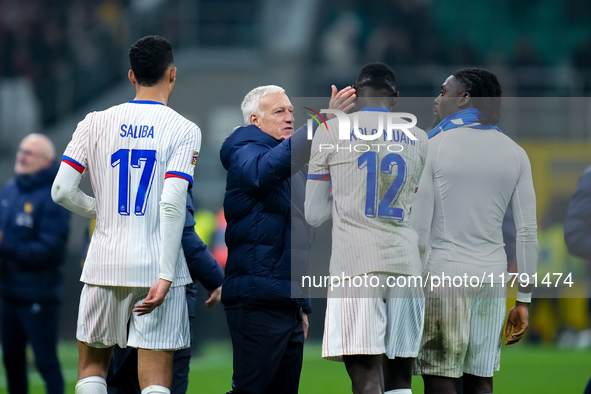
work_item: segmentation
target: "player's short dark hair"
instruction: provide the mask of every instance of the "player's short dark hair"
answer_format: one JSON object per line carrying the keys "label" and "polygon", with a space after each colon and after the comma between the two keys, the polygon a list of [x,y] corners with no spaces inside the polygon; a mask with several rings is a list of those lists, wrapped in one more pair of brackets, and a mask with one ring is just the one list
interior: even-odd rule
{"label": "player's short dark hair", "polygon": [[357,88],[367,86],[376,89],[382,89],[391,90],[393,94],[397,93],[396,79],[394,71],[386,64],[381,62],[373,62],[364,66],[358,75],[355,86]]}
{"label": "player's short dark hair", "polygon": [[153,86],[161,80],[167,68],[173,64],[173,58],[172,47],[169,41],[163,37],[151,35],[143,37],[136,41],[131,47],[129,51],[129,56],[131,68],[139,85],[144,86]]}
{"label": "player's short dark hair", "polygon": [[479,68],[464,68],[456,71],[452,75],[463,88],[472,98],[473,106],[482,111],[479,118],[479,122],[484,125],[498,125],[500,118],[500,110],[502,90],[497,78],[493,73],[487,70]]}

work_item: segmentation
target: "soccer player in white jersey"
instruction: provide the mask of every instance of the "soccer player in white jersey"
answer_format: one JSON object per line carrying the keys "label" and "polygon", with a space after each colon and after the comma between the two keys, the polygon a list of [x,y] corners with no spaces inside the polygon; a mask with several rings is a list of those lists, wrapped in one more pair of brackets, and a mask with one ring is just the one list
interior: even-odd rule
{"label": "soccer player in white jersey", "polygon": [[[424,303],[421,287],[411,285],[398,288],[386,280],[401,277],[405,280],[411,275],[420,276],[421,272],[417,235],[409,223],[410,207],[426,158],[428,143],[426,133],[390,112],[396,104],[398,93],[394,74],[390,67],[382,63],[370,63],[361,70],[356,83],[358,111],[348,116],[351,126],[361,132],[357,134],[347,126],[347,139],[339,140],[339,118],[328,121],[327,130],[317,129],[313,141],[306,192],[305,213],[307,222],[317,227],[332,215],[333,221],[330,276],[346,277],[329,293],[323,342],[323,358],[344,362],[356,393],[410,393],[413,363],[419,349],[423,321]],[[372,278],[373,285],[354,286],[365,276]],[[377,140],[366,140],[370,134],[377,135]],[[390,128],[391,136],[386,129],[393,124],[399,124]]]}
{"label": "soccer player in white jersey", "polygon": [[[142,393],[170,393],[173,351],[190,346],[189,325],[184,285],[191,282],[180,244],[184,221],[187,188],[192,185],[194,168],[201,142],[200,128],[167,106],[176,78],[171,45],[166,39],[156,36],[147,36],[137,41],[129,50],[130,66],[129,79],[136,88],[136,99],[100,112],[92,112],[79,124],[63,156],[61,167],[53,185],[52,196],[56,202],[83,216],[97,219],[94,235],[90,244],[81,279],[85,283],[81,296],[76,335],[79,342],[79,362],[77,394],[108,393],[105,381],[113,345],[138,347],[138,373]],[[90,174],[94,197],[84,194],[78,187],[82,174]]]}
{"label": "soccer player in white jersey", "polygon": [[[462,376],[463,394],[491,393],[493,372],[499,368],[501,339],[506,307],[507,258],[504,250],[502,224],[506,209],[511,203],[516,227],[517,259],[519,274],[535,274],[537,262],[537,240],[536,207],[530,162],[525,151],[499,130],[501,87],[495,75],[483,69],[471,68],[457,71],[446,79],[434,104],[438,124],[429,134],[429,152],[413,209],[413,224],[417,230],[422,257],[426,257],[425,272],[432,280],[426,287],[425,325],[417,366],[425,381],[425,393],[456,393],[455,385]],[[519,288],[516,304],[509,313],[506,328],[507,344],[518,343],[527,327],[532,285]],[[521,285],[527,285],[524,275],[520,275]]]}

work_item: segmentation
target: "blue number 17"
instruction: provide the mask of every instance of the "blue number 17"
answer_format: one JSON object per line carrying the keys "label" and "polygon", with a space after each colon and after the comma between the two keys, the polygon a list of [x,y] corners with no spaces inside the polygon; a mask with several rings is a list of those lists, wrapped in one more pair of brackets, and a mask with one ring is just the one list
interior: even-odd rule
{"label": "blue number 17", "polygon": [[367,168],[367,185],[365,211],[365,215],[371,218],[376,218],[376,205],[377,207],[377,217],[384,219],[388,219],[402,221],[404,218],[404,210],[400,208],[393,208],[406,182],[406,164],[404,160],[400,155],[393,153],[386,155],[382,160],[379,166],[379,172],[383,174],[392,174],[394,165],[397,165],[397,174],[394,180],[379,203],[377,202],[379,181],[378,164],[379,156],[377,152],[368,151],[362,154],[358,160],[358,168],[361,169]]}
{"label": "blue number 17", "polygon": [[[140,179],[134,205],[134,214],[139,217],[144,215],[147,202],[152,185],[156,160],[156,150],[137,150],[121,149],[111,155],[111,163],[112,167],[119,167],[118,214],[126,216],[130,215],[129,203],[130,201],[130,193],[129,189],[130,183],[130,172],[129,165],[133,168],[140,168],[143,161],[144,167]],[[130,160],[130,151],[131,153],[131,163]]]}

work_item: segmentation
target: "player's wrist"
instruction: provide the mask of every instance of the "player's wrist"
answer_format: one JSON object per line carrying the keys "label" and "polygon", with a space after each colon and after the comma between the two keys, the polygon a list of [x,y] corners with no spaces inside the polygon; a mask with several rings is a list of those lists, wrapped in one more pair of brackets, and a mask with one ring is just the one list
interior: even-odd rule
{"label": "player's wrist", "polygon": [[516,305],[522,305],[529,306],[531,302],[531,299],[532,293],[530,292],[527,293],[518,291],[517,297],[516,300]]}

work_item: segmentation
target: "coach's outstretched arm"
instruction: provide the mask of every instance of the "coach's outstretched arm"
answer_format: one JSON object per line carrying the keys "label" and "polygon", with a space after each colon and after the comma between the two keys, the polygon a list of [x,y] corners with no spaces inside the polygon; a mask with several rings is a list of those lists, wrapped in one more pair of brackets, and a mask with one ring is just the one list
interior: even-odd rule
{"label": "coach's outstretched arm", "polygon": [[176,266],[181,248],[181,241],[186,212],[185,205],[188,186],[188,181],[183,178],[170,177],[165,180],[160,205],[160,231],[161,237],[160,260],[160,273],[159,280],[151,287],[147,296],[142,303],[134,308],[134,312],[138,312],[140,316],[149,313],[162,304],[167,293],[171,285],[175,278]]}
{"label": "coach's outstretched arm", "polygon": [[52,186],[51,195],[54,202],[77,214],[87,218],[96,218],[96,201],[94,197],[89,196],[79,189],[79,184],[82,178],[82,174],[68,163],[62,162]]}

